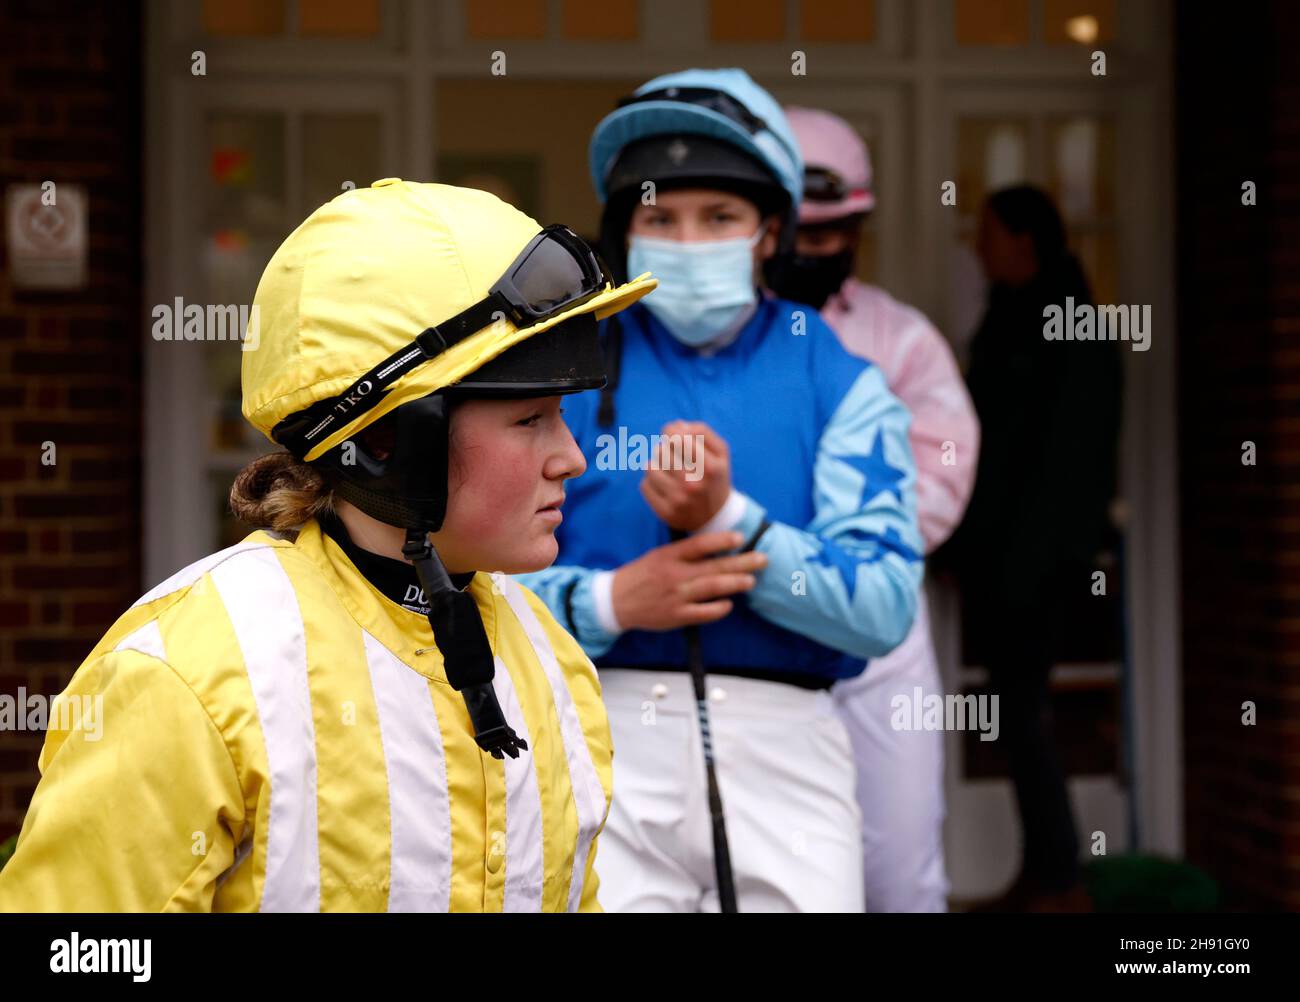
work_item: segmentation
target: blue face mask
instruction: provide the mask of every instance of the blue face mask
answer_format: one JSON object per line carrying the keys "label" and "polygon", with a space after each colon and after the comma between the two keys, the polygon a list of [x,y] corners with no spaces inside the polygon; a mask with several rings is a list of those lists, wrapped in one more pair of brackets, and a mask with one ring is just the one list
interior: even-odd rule
{"label": "blue face mask", "polygon": [[676,339],[691,347],[701,347],[716,339],[732,325],[743,310],[755,303],[757,296],[754,277],[753,249],[767,229],[761,225],[753,236],[714,241],[686,242],[640,236],[631,236],[628,254],[628,274],[634,276],[649,271],[659,282],[659,287],[643,300],[644,304]]}

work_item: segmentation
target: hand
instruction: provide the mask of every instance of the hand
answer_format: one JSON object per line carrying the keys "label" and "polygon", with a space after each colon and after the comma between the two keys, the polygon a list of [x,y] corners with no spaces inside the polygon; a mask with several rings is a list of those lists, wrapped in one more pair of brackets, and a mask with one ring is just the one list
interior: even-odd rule
{"label": "hand", "polygon": [[614,616],[623,628],[662,631],[715,621],[732,612],[733,603],[726,596],[749,591],[756,585],[755,573],[767,566],[767,555],[755,551],[727,556],[711,555],[740,547],[744,540],[738,532],[717,532],[694,536],[655,548],[618,569],[614,574],[612,590]]}
{"label": "hand", "polygon": [[729,449],[724,439],[702,422],[675,421],[665,425],[661,433],[666,439],[641,483],[641,492],[656,515],[671,528],[687,532],[694,532],[704,525],[722,508],[732,490]]}

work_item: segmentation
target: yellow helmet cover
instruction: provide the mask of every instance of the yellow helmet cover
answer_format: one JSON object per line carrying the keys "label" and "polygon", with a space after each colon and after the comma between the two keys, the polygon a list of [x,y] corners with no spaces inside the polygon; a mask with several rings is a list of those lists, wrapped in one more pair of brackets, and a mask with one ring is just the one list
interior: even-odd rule
{"label": "yellow helmet cover", "polygon": [[[266,436],[285,418],[341,392],[385,358],[410,344],[417,335],[481,301],[541,227],[533,218],[485,191],[389,178],[343,193],[316,210],[285,239],[266,267],[258,288],[242,361],[243,414]],[[402,404],[455,384],[507,349],[574,316],[591,312],[598,321],[631,305],[658,285],[648,273],[620,286],[611,286],[568,310],[519,329],[506,317],[460,341],[399,379],[378,405],[343,424],[311,448],[305,459],[313,460]]]}

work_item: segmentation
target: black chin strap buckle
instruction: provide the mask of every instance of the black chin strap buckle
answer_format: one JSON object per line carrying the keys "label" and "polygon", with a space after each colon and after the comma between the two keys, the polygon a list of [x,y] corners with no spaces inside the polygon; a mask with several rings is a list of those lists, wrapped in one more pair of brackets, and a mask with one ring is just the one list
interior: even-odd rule
{"label": "black chin strap buckle", "polygon": [[518,736],[505,720],[494,690],[490,684],[468,685],[461,691],[474,726],[476,742],[483,750],[500,760],[507,754],[512,758],[518,758],[519,752],[528,748],[526,741]]}
{"label": "black chin strap buckle", "polygon": [[422,579],[423,574],[417,560],[434,560],[434,552],[426,533],[416,530],[408,530],[406,538],[402,548],[402,553],[406,560],[416,566],[417,572]]}
{"label": "black chin strap buckle", "polygon": [[461,693],[467,708],[478,746],[499,760],[508,755],[514,759],[529,746],[507,723],[492,683],[495,673],[495,663],[477,608],[471,596],[455,588],[445,567],[422,530],[409,529],[402,551],[405,558],[413,564],[430,605],[427,617],[443,659],[448,682]]}

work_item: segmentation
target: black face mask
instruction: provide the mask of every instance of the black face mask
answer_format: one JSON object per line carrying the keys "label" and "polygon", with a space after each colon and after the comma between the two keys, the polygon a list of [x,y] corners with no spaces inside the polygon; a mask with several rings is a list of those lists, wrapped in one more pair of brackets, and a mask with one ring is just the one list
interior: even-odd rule
{"label": "black face mask", "polygon": [[779,296],[821,309],[829,297],[840,288],[853,271],[854,251],[848,250],[834,255],[795,255],[783,260],[772,259],[766,275],[769,286]]}

